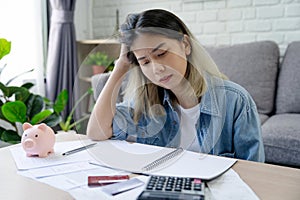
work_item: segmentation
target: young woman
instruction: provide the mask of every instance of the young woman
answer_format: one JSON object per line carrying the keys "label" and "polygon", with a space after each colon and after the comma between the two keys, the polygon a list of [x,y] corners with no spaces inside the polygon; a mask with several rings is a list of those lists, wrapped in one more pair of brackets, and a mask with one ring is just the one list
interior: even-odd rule
{"label": "young woman", "polygon": [[[261,134],[260,122],[255,103],[247,91],[240,86],[226,79],[224,75],[220,73],[214,62],[180,19],[172,13],[164,10],[155,9],[136,14],[130,14],[120,28],[121,34],[121,52],[114,69],[99,97],[92,112],[87,129],[88,136],[94,140],[119,139],[154,145],[173,147],[182,147],[192,151],[263,162],[264,158],[264,152]],[[125,96],[125,101],[116,105],[117,95],[122,81],[127,73],[129,81]]]}

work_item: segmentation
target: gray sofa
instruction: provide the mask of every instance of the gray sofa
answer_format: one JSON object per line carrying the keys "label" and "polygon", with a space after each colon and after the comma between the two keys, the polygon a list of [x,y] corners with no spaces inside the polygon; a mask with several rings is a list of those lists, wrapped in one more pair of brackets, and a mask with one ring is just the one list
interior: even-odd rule
{"label": "gray sofa", "polygon": [[269,41],[263,41],[224,47],[207,47],[208,51],[219,67],[221,71],[227,75],[230,79],[246,88],[252,96],[257,105],[258,111],[261,119],[263,140],[265,149],[266,162],[288,166],[300,167],[300,41],[290,43],[282,59],[280,59],[279,52],[279,48],[276,43]]}
{"label": "gray sofa", "polygon": [[[271,41],[262,41],[229,46],[209,47],[205,47],[222,72],[227,75],[229,79],[241,85],[249,91],[257,105],[262,125],[262,133],[267,163],[277,164],[287,166],[300,167],[300,41],[290,43],[282,60],[279,55],[279,48],[277,44]],[[102,74],[92,76],[92,86],[94,89],[94,97],[97,98],[110,74]],[[118,101],[122,101],[122,94],[120,93]],[[121,91],[126,87],[124,82],[122,86]]]}

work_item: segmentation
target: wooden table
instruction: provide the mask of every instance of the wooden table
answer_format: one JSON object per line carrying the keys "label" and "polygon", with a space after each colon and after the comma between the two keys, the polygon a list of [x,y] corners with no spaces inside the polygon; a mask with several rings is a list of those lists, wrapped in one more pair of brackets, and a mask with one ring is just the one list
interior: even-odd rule
{"label": "wooden table", "polygon": [[[252,189],[260,199],[266,200],[270,199],[271,200],[281,199],[288,200],[300,200],[300,169],[285,167],[242,160],[238,160],[238,162],[232,167],[240,176]],[[0,167],[0,199],[11,200],[9,199],[20,200],[27,200],[41,199],[45,200],[50,199],[62,200],[73,199],[67,192],[57,189],[45,184],[17,174],[17,170],[12,156],[9,149],[10,147],[0,148],[0,158],[1,162]],[[83,138],[86,136],[75,134],[77,135],[69,134],[71,135],[61,134],[57,134],[57,142]]]}

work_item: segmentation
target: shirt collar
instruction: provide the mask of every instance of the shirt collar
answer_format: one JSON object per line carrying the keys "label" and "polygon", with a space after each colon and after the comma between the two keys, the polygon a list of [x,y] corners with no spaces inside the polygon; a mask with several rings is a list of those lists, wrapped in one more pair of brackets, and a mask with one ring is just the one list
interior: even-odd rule
{"label": "shirt collar", "polygon": [[168,91],[169,90],[164,89],[164,96],[163,105],[168,105],[173,111],[174,109],[174,108],[171,103],[170,99],[170,95]]}
{"label": "shirt collar", "polygon": [[[208,78],[207,80],[206,78],[207,88],[207,89],[203,96],[202,96],[200,104],[200,112],[203,113],[215,116],[221,116],[220,110],[218,105],[217,102],[216,91],[215,87],[212,86],[215,84],[211,83],[216,80],[217,80],[217,82],[221,81],[215,78]],[[170,98],[170,96],[168,90],[165,89],[164,92],[164,98],[163,103],[164,105],[168,105],[173,111],[174,109],[174,108],[171,103]]]}

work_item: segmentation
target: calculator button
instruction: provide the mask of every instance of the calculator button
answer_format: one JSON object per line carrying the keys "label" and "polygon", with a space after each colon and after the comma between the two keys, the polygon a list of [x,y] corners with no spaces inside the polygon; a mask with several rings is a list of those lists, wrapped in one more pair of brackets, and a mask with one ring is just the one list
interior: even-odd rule
{"label": "calculator button", "polygon": [[172,187],[168,187],[168,186],[164,189],[167,191],[172,191]]}

